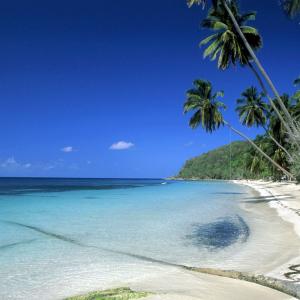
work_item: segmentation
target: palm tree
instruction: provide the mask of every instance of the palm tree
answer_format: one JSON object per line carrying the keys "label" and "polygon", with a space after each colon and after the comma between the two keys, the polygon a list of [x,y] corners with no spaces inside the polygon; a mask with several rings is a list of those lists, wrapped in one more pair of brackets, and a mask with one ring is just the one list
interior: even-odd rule
{"label": "palm tree", "polygon": [[[292,111],[292,115],[295,119],[298,124],[299,124],[300,118],[300,90],[297,90],[292,97],[292,98],[294,101],[294,105]],[[293,81],[295,87],[300,86],[300,75],[298,78]]]}
{"label": "palm tree", "polygon": [[187,91],[187,99],[184,105],[184,114],[192,110],[197,110],[191,118],[189,124],[191,128],[195,129],[201,124],[202,128],[207,132],[211,133],[220,127],[223,123],[223,119],[222,115],[221,110],[226,108],[225,104],[217,100],[218,97],[223,96],[223,92],[221,91],[212,94],[212,87],[210,81],[200,80],[194,80],[194,88]]}
{"label": "palm tree", "polygon": [[295,17],[300,11],[300,0],[282,0],[281,3],[283,8],[287,15],[291,18]]}
{"label": "palm tree", "polygon": [[[280,113],[276,109],[272,103],[272,99],[268,95],[267,91],[263,83],[258,74],[251,65],[249,65],[254,72],[260,83],[264,92],[267,96],[273,108],[281,119],[288,132],[290,136],[300,149],[299,143],[297,140],[297,136],[299,135],[299,131],[296,127],[292,118],[281,99],[279,94],[273,83],[257,57],[241,28],[237,20],[237,15],[234,14],[234,7],[237,7],[235,0],[213,0],[213,9],[217,10],[220,9],[227,12],[230,18],[236,32],[243,42],[246,49],[258,68],[262,75],[265,79],[276,97],[281,108],[287,121],[287,122],[282,118]],[[191,6],[194,4],[206,4],[206,0],[188,0],[188,5]]]}
{"label": "palm tree", "polygon": [[237,100],[237,106],[236,110],[238,113],[242,124],[248,127],[254,127],[252,126],[260,127],[260,126],[264,129],[266,133],[275,144],[286,153],[291,161],[293,159],[289,152],[272,136],[267,127],[267,123],[269,114],[269,107],[263,100],[264,94],[262,93],[259,94],[256,88],[252,86],[252,87],[246,89],[242,94],[242,98]]}
{"label": "palm tree", "polygon": [[[218,33],[214,34],[201,41],[200,45],[210,44],[204,52],[204,57],[210,56],[213,61],[218,57],[218,67],[222,69],[227,69],[231,63],[235,65],[237,61],[242,65],[248,65],[255,75],[274,110],[276,112],[291,136],[294,136],[292,131],[277,107],[276,108],[270,96],[269,96],[266,88],[258,73],[252,65],[250,61],[252,57],[247,49],[243,40],[237,32],[232,20],[222,5],[215,5],[210,11],[207,18],[202,21],[202,26],[210,29]],[[258,50],[262,45],[262,40],[258,32],[255,28],[246,25],[247,21],[255,19],[255,13],[253,12],[241,15],[235,2],[236,1],[231,1],[229,5],[231,11],[237,23],[239,28],[250,46],[252,50]]]}
{"label": "palm tree", "polygon": [[255,87],[251,86],[245,90],[242,94],[242,98],[238,99],[237,102],[238,105],[236,109],[239,115],[241,121],[244,126],[251,127],[255,126],[257,127],[261,126],[265,126],[267,122],[268,106],[263,100],[264,94],[262,93],[259,94]]}
{"label": "palm tree", "polygon": [[[282,123],[278,117],[274,112],[273,108],[270,108],[270,130],[277,141],[284,142],[287,138],[286,132],[284,127]],[[281,97],[282,100],[289,111],[294,117],[297,110],[297,102],[291,97],[287,94],[283,94]],[[279,103],[278,103],[277,99],[274,99],[274,103],[276,107],[279,107]]]}
{"label": "palm tree", "polygon": [[[250,61],[251,57],[242,40],[235,30],[234,25],[226,11],[219,6],[209,11],[207,18],[202,21],[202,27],[210,29],[216,32],[216,33],[206,38],[200,42],[201,47],[203,45],[210,44],[209,45],[204,52],[204,58],[209,56],[214,61],[218,56],[218,68],[225,70],[232,64],[234,65],[238,62],[242,65],[248,65]],[[262,39],[258,32],[254,27],[246,26],[247,21],[256,19],[255,18],[256,13],[252,12],[242,15],[238,14],[238,8],[233,2],[230,7],[241,29],[252,49],[257,50],[262,47]]]}
{"label": "palm tree", "polygon": [[233,131],[248,141],[255,149],[275,166],[285,174],[289,177],[293,177],[293,175],[282,167],[263,151],[249,138],[244,134],[231,126],[231,124],[224,119],[222,114],[222,110],[226,108],[225,104],[217,99],[225,94],[223,92],[219,92],[213,93],[212,86],[209,81],[201,80],[195,80],[193,88],[187,91],[187,98],[184,105],[184,113],[194,111],[189,124],[194,129],[201,125],[203,129],[210,133],[214,131],[223,125],[227,126]]}

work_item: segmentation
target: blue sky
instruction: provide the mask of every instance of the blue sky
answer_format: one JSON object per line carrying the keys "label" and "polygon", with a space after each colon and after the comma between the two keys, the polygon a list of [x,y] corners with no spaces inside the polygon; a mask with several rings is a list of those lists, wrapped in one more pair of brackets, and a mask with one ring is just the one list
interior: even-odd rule
{"label": "blue sky", "polygon": [[[54,176],[87,177],[162,177],[175,174],[187,159],[229,142],[231,137],[227,128],[210,135],[200,130],[192,131],[188,126],[188,117],[182,115],[182,107],[186,91],[197,77],[211,80],[216,89],[225,91],[225,101],[229,108],[225,115],[235,125],[240,128],[234,109],[235,101],[246,87],[256,82],[249,70],[237,67],[224,72],[217,70],[215,63],[202,58],[202,51],[198,46],[199,41],[209,33],[198,26],[206,12],[198,8],[188,9],[184,0],[123,1],[75,0],[27,1],[14,0],[0,2],[0,35],[1,39],[0,72],[0,96],[1,100],[0,121],[1,130],[0,151],[0,176]],[[292,82],[300,73],[299,47],[300,20],[289,21],[283,14],[276,0],[258,1],[245,1],[241,1],[242,11],[255,10],[259,13],[255,24],[264,38],[264,48],[258,53],[261,60],[281,92],[293,92]],[[249,136],[255,136],[257,130],[242,128]],[[239,139],[234,134],[231,139]]]}

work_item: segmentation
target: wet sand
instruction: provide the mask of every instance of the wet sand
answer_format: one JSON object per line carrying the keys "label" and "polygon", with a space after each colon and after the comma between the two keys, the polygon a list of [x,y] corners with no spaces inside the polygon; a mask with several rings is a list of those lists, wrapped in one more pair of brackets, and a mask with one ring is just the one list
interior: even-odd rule
{"label": "wet sand", "polygon": [[[249,187],[248,193],[240,197],[240,205],[248,214],[248,220],[254,232],[250,233],[254,240],[247,242],[248,252],[240,251],[230,261],[219,267],[224,269],[265,275],[296,284],[300,268],[300,194],[298,186],[263,182],[235,181],[236,184],[241,184]],[[297,299],[282,292],[254,283],[235,279],[199,273],[187,270],[179,266],[157,266],[162,270],[155,276],[151,277],[146,274],[144,278],[136,278],[124,283],[116,283],[116,287],[127,286],[136,291],[145,291],[155,293],[143,299],[150,300],[187,300],[198,299],[213,300],[217,299],[224,300],[250,300],[257,299],[271,300]]]}
{"label": "wet sand", "polygon": [[[254,229],[251,235],[255,237],[252,247],[250,240],[248,254],[242,253],[240,258],[238,253],[232,260],[232,264],[226,268],[269,276],[283,280],[289,280],[293,285],[298,278],[298,268],[297,261],[300,265],[300,187],[293,185],[262,182],[236,181],[235,182],[249,187],[248,193],[241,200],[241,207],[249,213],[249,221]],[[204,274],[200,274],[175,268],[162,276],[129,282],[128,285],[133,289],[151,291],[156,294],[144,299],[153,300],[160,299],[164,300],[175,299],[187,300],[192,299],[250,300],[255,299],[296,299],[291,296],[257,284],[228,278]],[[291,218],[291,214],[298,216]],[[260,223],[262,219],[266,223]],[[264,226],[263,230],[259,226]]]}

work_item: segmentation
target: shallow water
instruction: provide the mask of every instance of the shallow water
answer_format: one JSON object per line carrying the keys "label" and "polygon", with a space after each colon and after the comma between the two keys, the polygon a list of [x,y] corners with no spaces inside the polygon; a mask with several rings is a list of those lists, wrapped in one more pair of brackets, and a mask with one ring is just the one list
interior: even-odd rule
{"label": "shallow water", "polygon": [[132,279],[155,274],[170,264],[183,264],[193,266],[214,266],[223,265],[232,260],[233,255],[246,249],[250,239],[252,227],[248,224],[246,212],[239,208],[239,200],[247,194],[247,190],[240,186],[224,182],[170,182],[163,180],[121,180],[29,179],[0,179],[0,299],[56,299],[97,288],[104,288]]}

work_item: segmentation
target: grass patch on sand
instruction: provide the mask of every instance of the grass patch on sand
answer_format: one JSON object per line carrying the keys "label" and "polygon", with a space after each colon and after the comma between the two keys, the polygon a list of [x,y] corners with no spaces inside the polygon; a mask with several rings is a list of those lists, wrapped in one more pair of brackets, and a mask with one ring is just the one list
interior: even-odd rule
{"label": "grass patch on sand", "polygon": [[147,296],[151,294],[147,292],[138,292],[134,291],[129,288],[115,288],[117,289],[113,289],[101,291],[92,292],[86,295],[70,297],[71,298],[67,298],[64,300],[122,300],[139,299]]}

